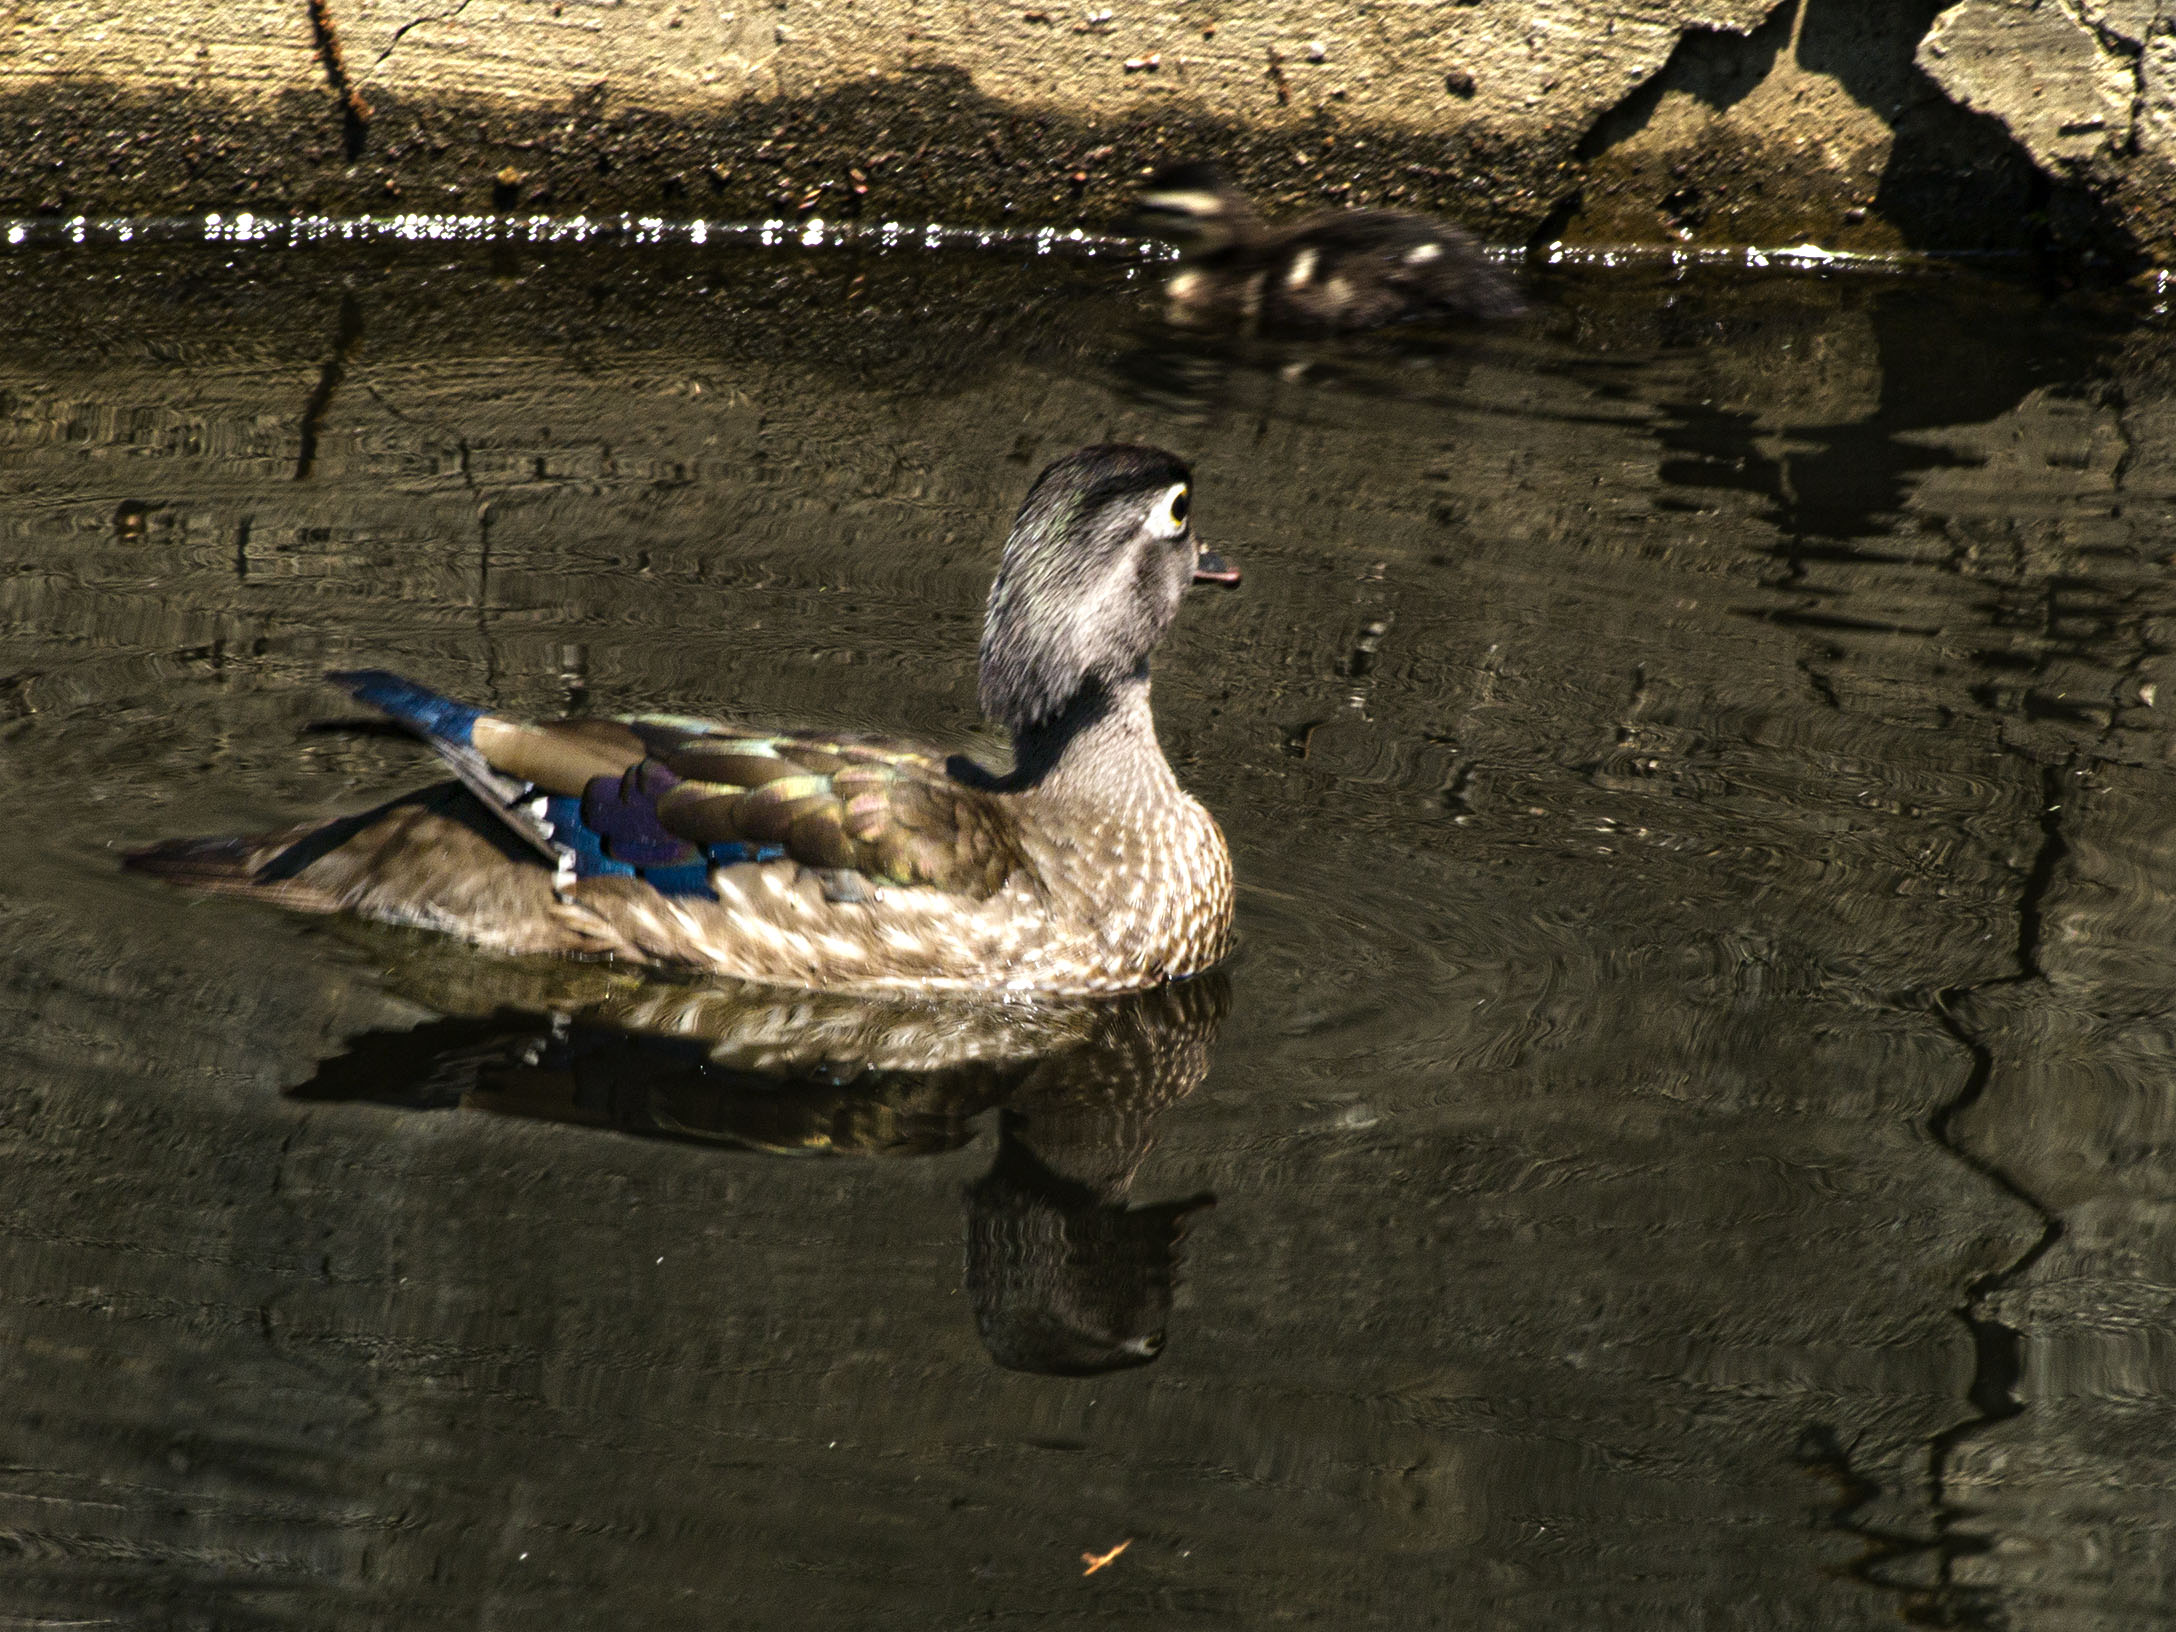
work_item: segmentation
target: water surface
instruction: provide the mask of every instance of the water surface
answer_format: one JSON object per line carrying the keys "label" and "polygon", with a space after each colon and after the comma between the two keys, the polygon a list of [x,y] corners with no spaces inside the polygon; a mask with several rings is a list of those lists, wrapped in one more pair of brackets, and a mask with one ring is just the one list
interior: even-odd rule
{"label": "water surface", "polygon": [[[1168,1627],[2154,1625],[2173,1590],[2171,1247],[2176,648],[2170,327],[2146,302],[1950,273],[1552,271],[1523,325],[1286,347],[1173,337],[1134,268],[1011,251],[370,245],[26,248],[0,257],[0,745],[16,835],[0,889],[0,1619],[209,1627],[1123,1625]],[[791,1010],[190,899],[116,870],[129,844],[358,809],[430,773],[318,681],[326,668],[384,665],[508,710],[676,710],[919,733],[978,751],[972,668],[982,598],[1012,506],[1047,458],[1110,437],[1164,442],[1196,462],[1198,523],[1247,583],[1191,602],[1157,670],[1158,717],[1179,775],[1226,823],[1241,879],[1242,953],[1211,986],[1111,1015],[955,1020]],[[1108,1340],[1086,1356],[1044,1318],[1060,1307]],[[1125,1359],[1122,1370],[1059,1378],[1017,1364]]]}

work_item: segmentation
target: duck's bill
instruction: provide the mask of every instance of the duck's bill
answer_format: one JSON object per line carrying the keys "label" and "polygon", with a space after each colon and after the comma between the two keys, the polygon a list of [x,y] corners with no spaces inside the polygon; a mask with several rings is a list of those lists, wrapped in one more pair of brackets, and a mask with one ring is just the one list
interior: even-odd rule
{"label": "duck's bill", "polygon": [[1192,581],[1199,583],[1211,583],[1228,588],[1237,587],[1241,582],[1241,574],[1239,570],[1228,565],[1221,556],[1212,551],[1204,550],[1198,554]]}

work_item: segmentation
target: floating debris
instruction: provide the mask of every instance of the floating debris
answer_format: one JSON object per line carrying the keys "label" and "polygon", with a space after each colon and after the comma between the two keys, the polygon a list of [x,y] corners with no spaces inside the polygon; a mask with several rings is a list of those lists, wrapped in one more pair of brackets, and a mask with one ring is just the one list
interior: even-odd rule
{"label": "floating debris", "polygon": [[1080,1556],[1087,1567],[1083,1570],[1083,1577],[1088,1576],[1111,1564],[1130,1546],[1132,1538],[1129,1537],[1119,1543],[1105,1554],[1084,1553]]}

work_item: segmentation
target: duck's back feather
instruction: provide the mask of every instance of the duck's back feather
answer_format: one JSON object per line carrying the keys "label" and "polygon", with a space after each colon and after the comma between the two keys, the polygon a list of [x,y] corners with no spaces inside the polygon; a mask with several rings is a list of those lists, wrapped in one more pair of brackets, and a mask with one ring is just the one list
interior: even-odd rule
{"label": "duck's back feather", "polygon": [[1253,250],[1264,276],[1262,314],[1272,325],[1293,328],[1358,329],[1427,313],[1486,318],[1514,315],[1523,307],[1514,288],[1467,234],[1449,224],[1402,212],[1367,210],[1323,213],[1275,234]]}
{"label": "duck's back feather", "polygon": [[415,729],[519,835],[543,846],[578,878],[633,875],[669,894],[711,895],[710,867],[782,858],[831,875],[832,890],[852,895],[856,878],[871,886],[923,886],[985,899],[999,889],[1019,858],[1011,822],[990,794],[953,776],[946,760],[918,744],[866,734],[754,734],[704,720],[665,716],[525,722],[459,704],[381,670],[335,675],[355,695]]}
{"label": "duck's back feather", "polygon": [[1226,192],[1235,229],[1220,241],[1187,254],[1165,285],[1175,321],[1226,324],[1263,332],[1331,332],[1360,330],[1414,317],[1503,318],[1525,309],[1515,286],[1469,235],[1449,223],[1406,212],[1383,210],[1327,211],[1279,228],[1260,228],[1239,195]]}
{"label": "duck's back feather", "polygon": [[737,850],[739,860],[767,851],[815,869],[856,874],[876,885],[923,886],[983,898],[997,891],[1019,860],[1011,819],[989,794],[952,776],[945,760],[914,744],[861,735],[748,735],[639,718],[628,725],[644,739],[647,752],[615,778],[594,777],[581,790],[581,816],[590,827],[609,836],[651,826],[693,851]]}

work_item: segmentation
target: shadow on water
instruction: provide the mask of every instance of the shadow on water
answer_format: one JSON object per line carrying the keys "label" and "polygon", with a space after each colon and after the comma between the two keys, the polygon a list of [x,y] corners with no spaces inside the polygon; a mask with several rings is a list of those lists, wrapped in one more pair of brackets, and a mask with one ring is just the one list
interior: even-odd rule
{"label": "shadow on water", "polygon": [[[1919,284],[1874,292],[1864,307],[1865,334],[1856,357],[1835,361],[1864,375],[1844,398],[1856,412],[1848,421],[1793,423],[1787,438],[1775,435],[1772,403],[1725,406],[1712,399],[1674,403],[1658,434],[1668,454],[1659,472],[1664,484],[1688,490],[1680,502],[1696,508],[1703,493],[1721,490],[1758,495],[1781,540],[1776,548],[1793,576],[1808,553],[1881,547],[1919,477],[1928,470],[1975,467],[1976,456],[1919,439],[1918,433],[1993,423],[2035,388],[2089,378],[2121,336],[2120,325],[2078,321],[2044,326],[2047,343],[2028,348],[1985,345],[1984,328],[2007,306],[2013,321],[2033,322],[2041,303],[2014,285],[1995,284],[1965,303]],[[1753,318],[1721,321],[1732,345],[1753,353],[1819,352],[1832,338],[1802,316],[1771,326]]]}
{"label": "shadow on water", "polygon": [[973,1141],[978,1119],[995,1121],[990,1168],[966,1189],[966,1289],[983,1346],[1000,1366],[1056,1376],[1084,1376],[1151,1363],[1164,1350],[1178,1245],[1189,1215],[1215,1202],[1208,1193],[1147,1205],[1129,1204],[1130,1188],[1164,1114],[1201,1084],[1230,993],[1224,973],[1131,998],[1067,1008],[996,1008],[890,1003],[636,979],[591,969],[526,969],[482,962],[454,971],[436,959],[439,978],[423,980],[416,994],[437,1006],[496,1000],[489,1014],[359,1035],[289,1094],[302,1103],[362,1101],[416,1111],[473,1109],[765,1155],[893,1158],[944,1155]]}
{"label": "shadow on water", "polygon": [[[1983,277],[1552,270],[1521,324],[1280,347],[1164,332],[1134,271],[983,256],[467,248],[0,258],[0,761],[38,804],[0,885],[0,1379],[14,1404],[0,1507],[0,1611],[211,1626],[587,1626],[601,1601],[648,1626],[1028,1619],[1082,1625],[1447,1624],[1445,1605],[1502,1626],[2156,1626],[2170,1596],[2176,1260],[2176,759],[2164,720],[2176,687],[2176,353],[2166,315],[2124,294],[2059,299]],[[973,650],[998,539],[1041,462],[1104,437],[1162,441],[1194,460],[1203,532],[1247,570],[1241,594],[1189,606],[1157,668],[1158,723],[1176,771],[1232,838],[1245,952],[1223,981],[1076,1011],[846,1008],[483,960],[149,889],[113,865],[130,843],[360,810],[428,775],[398,732],[328,731],[324,669],[382,664],[516,712],[672,710],[918,733],[978,753]]]}

